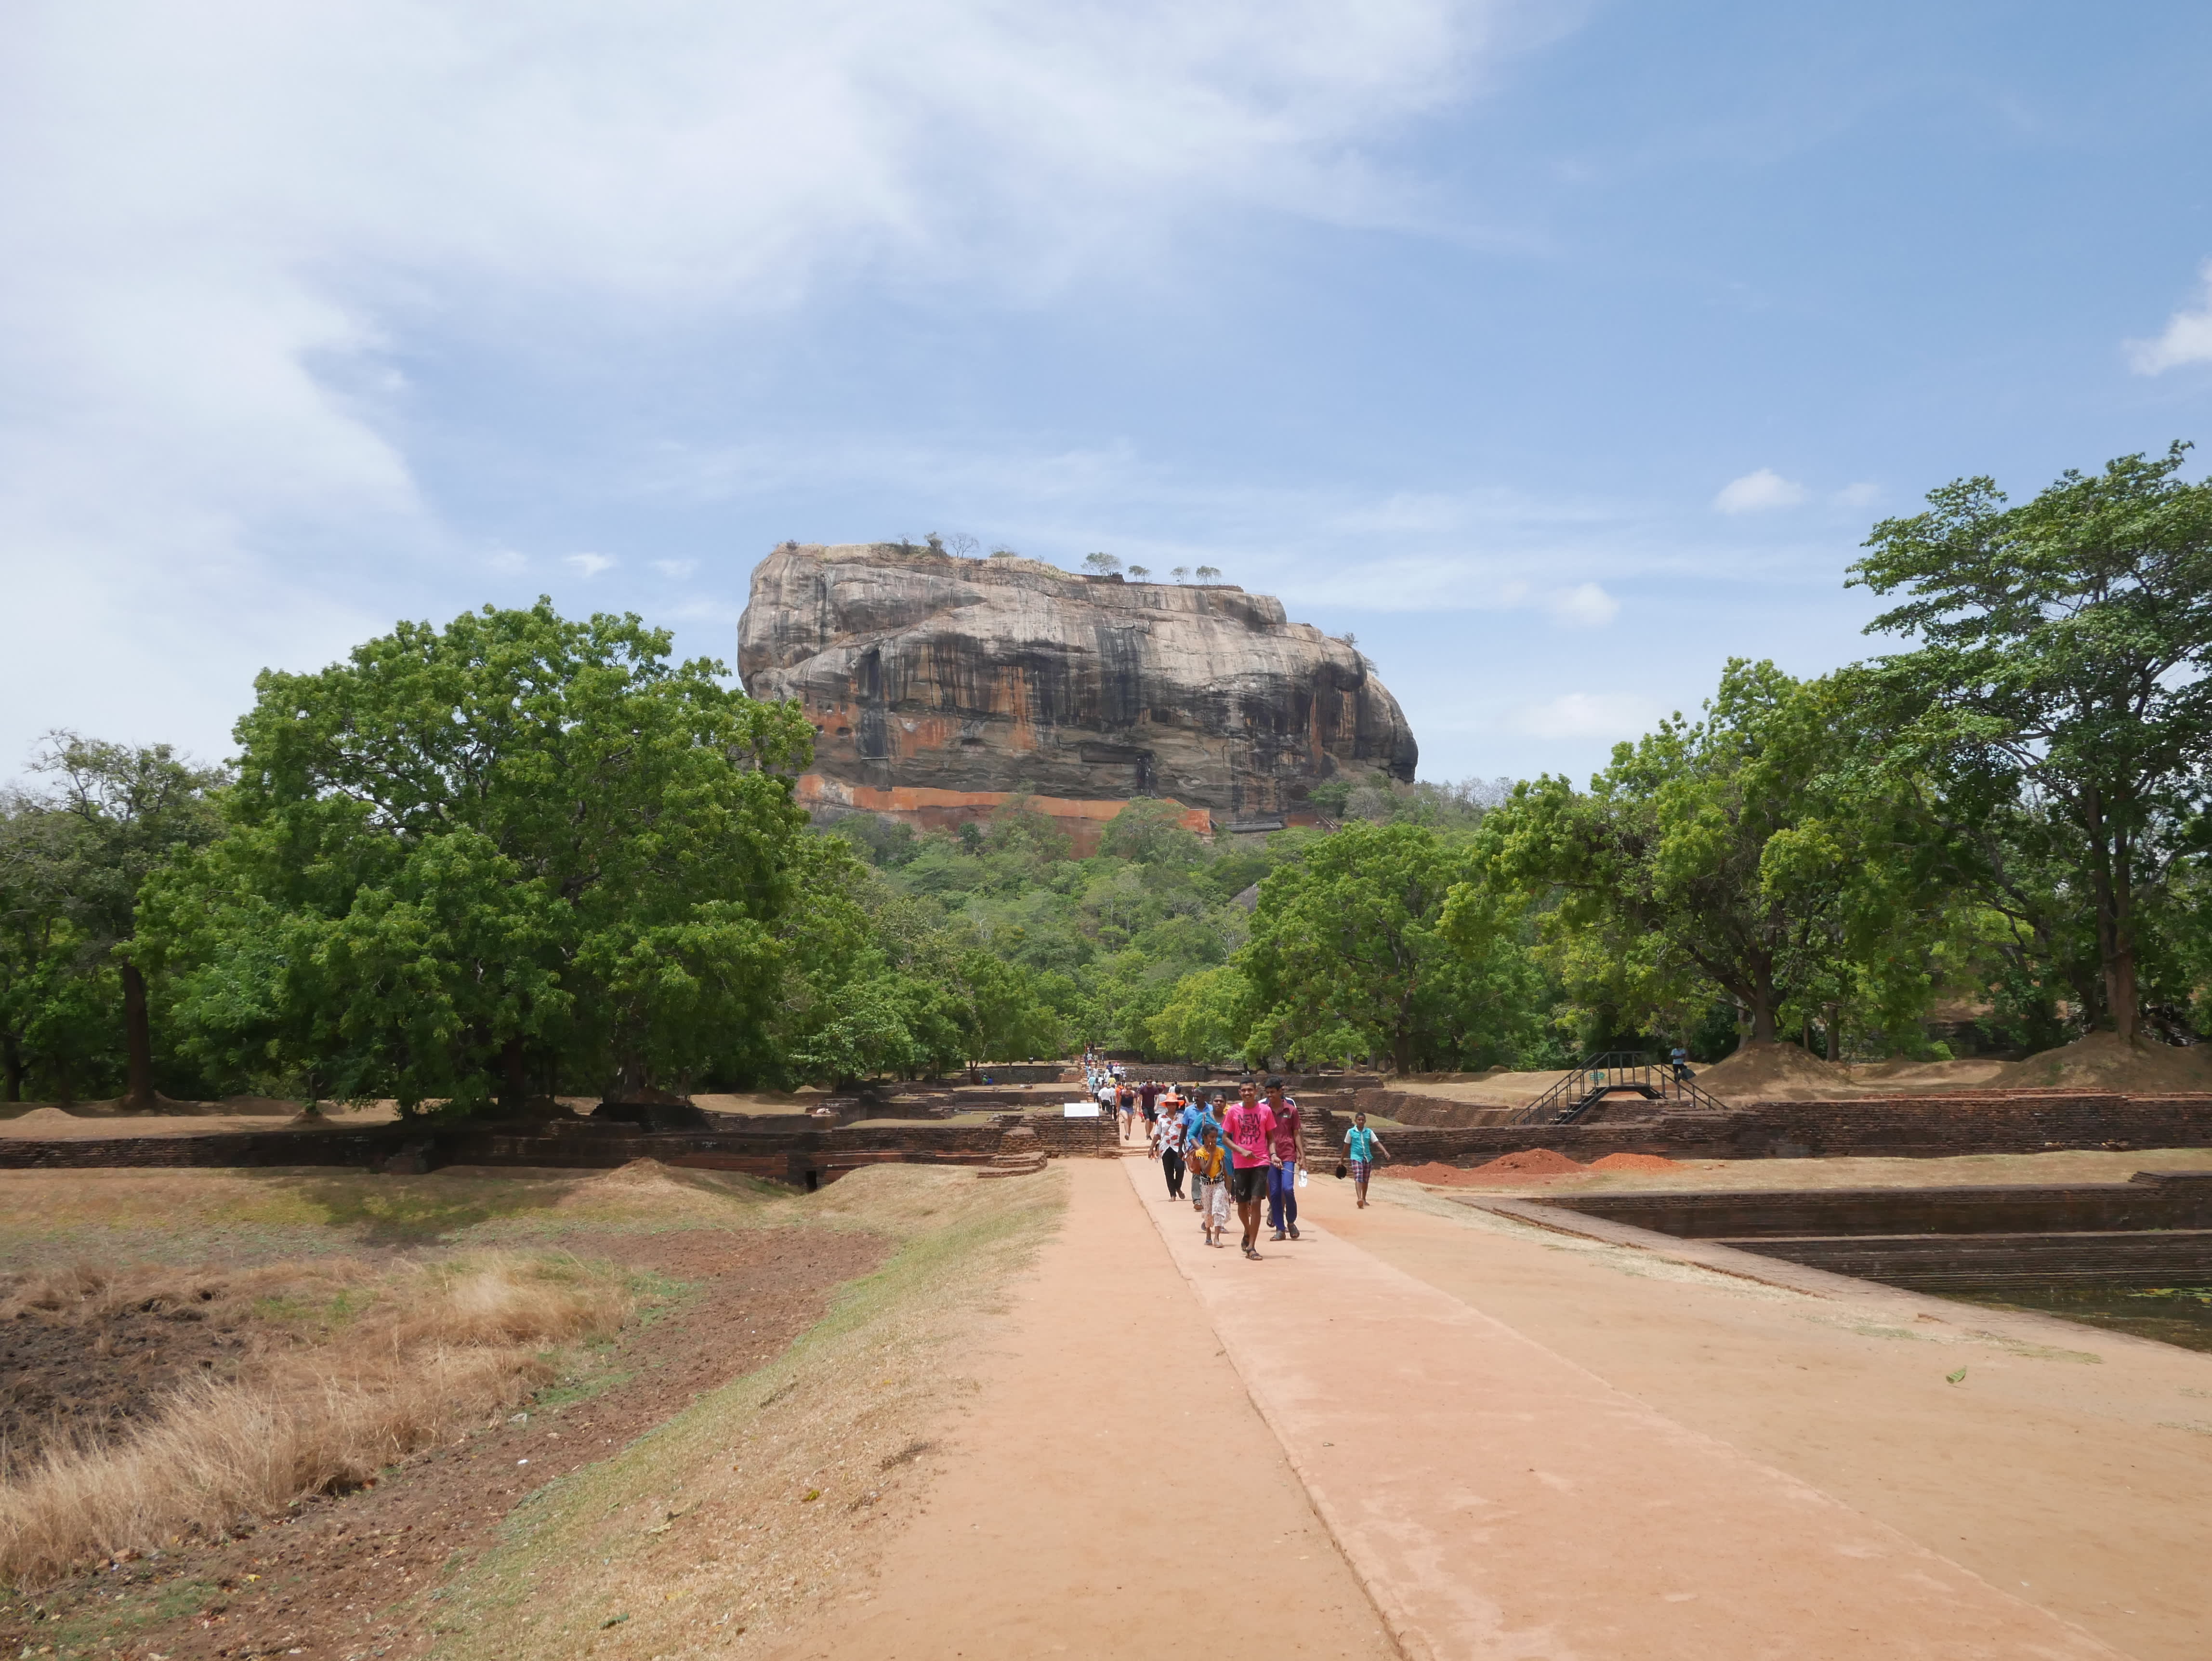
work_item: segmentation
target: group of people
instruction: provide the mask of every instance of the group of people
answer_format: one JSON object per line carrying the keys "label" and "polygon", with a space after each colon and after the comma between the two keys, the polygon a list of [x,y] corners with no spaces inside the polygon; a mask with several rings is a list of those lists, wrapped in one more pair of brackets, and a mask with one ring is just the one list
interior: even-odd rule
{"label": "group of people", "polygon": [[[1240,1227],[1242,1252],[1256,1260],[1263,1211],[1271,1241],[1298,1240],[1298,1188],[1307,1178],[1302,1115],[1280,1078],[1269,1078],[1263,1094],[1257,1080],[1241,1083],[1235,1102],[1225,1102],[1223,1092],[1148,1086],[1137,1087],[1135,1108],[1144,1123],[1152,1157],[1159,1160],[1170,1200],[1189,1199],[1207,1244],[1224,1244],[1233,1207]],[[1374,1159],[1384,1151],[1362,1113],[1346,1133],[1347,1173],[1355,1178],[1358,1204],[1364,1208]]]}
{"label": "group of people", "polygon": [[[1306,1178],[1302,1116],[1280,1079],[1242,1081],[1231,1103],[1222,1090],[1130,1080],[1123,1067],[1088,1049],[1084,1056],[1087,1087],[1103,1115],[1117,1116],[1122,1141],[1141,1133],[1163,1170],[1170,1199],[1189,1199],[1208,1245],[1224,1244],[1232,1207],[1239,1222],[1243,1255],[1256,1260],[1263,1211],[1272,1242],[1299,1239],[1297,1189]],[[1388,1153],[1362,1111],[1345,1134],[1345,1163],[1336,1173],[1353,1179],[1358,1207],[1365,1208],[1374,1163]]]}

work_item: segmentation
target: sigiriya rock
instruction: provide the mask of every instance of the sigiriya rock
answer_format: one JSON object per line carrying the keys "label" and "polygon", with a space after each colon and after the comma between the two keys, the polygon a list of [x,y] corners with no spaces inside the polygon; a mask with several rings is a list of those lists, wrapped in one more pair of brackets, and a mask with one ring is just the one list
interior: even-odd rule
{"label": "sigiriya rock", "polygon": [[1016,556],[969,560],[915,545],[782,545],[757,567],[738,631],[738,672],[753,697],[799,702],[818,733],[814,771],[801,788],[811,806],[902,810],[1018,792],[1103,806],[1140,795],[1169,798],[1237,824],[1299,813],[1313,785],[1331,778],[1413,780],[1418,746],[1399,705],[1356,648],[1287,618],[1279,600],[1228,585],[1161,583],[1075,574]]}

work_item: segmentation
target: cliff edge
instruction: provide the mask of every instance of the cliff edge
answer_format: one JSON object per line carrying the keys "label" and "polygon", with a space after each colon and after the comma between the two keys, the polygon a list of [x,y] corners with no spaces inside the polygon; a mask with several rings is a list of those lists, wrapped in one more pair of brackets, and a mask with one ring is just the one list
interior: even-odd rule
{"label": "cliff edge", "polygon": [[1356,649],[1287,618],[1279,600],[1230,586],[1156,583],[1083,575],[1010,556],[974,561],[906,545],[784,545],[756,568],[738,633],[738,673],[753,697],[799,702],[817,730],[816,773],[847,786],[975,792],[1023,791],[1085,800],[1164,796],[1235,818],[1285,812],[1301,806],[1310,785],[1339,775],[1413,779],[1418,747],[1400,707]]}

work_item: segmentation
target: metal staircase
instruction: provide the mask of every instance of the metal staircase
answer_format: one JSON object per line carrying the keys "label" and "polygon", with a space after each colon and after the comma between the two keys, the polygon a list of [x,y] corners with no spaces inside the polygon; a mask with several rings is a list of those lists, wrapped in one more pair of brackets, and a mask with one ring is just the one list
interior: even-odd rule
{"label": "metal staircase", "polygon": [[1613,1094],[1631,1094],[1682,1109],[1726,1111],[1723,1104],[1690,1081],[1677,1078],[1670,1063],[1640,1051],[1604,1052],[1584,1061],[1507,1123],[1513,1124],[1574,1123]]}

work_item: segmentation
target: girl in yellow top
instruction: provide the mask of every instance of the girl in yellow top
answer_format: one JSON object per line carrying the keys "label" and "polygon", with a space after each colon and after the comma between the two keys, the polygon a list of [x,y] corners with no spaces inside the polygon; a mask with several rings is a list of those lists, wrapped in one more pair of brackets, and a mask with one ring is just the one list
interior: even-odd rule
{"label": "girl in yellow top", "polygon": [[1200,1142],[1188,1152],[1188,1167],[1201,1220],[1201,1231],[1208,1245],[1218,1245],[1229,1220],[1226,1159],[1214,1126],[1210,1122],[1202,1127]]}

